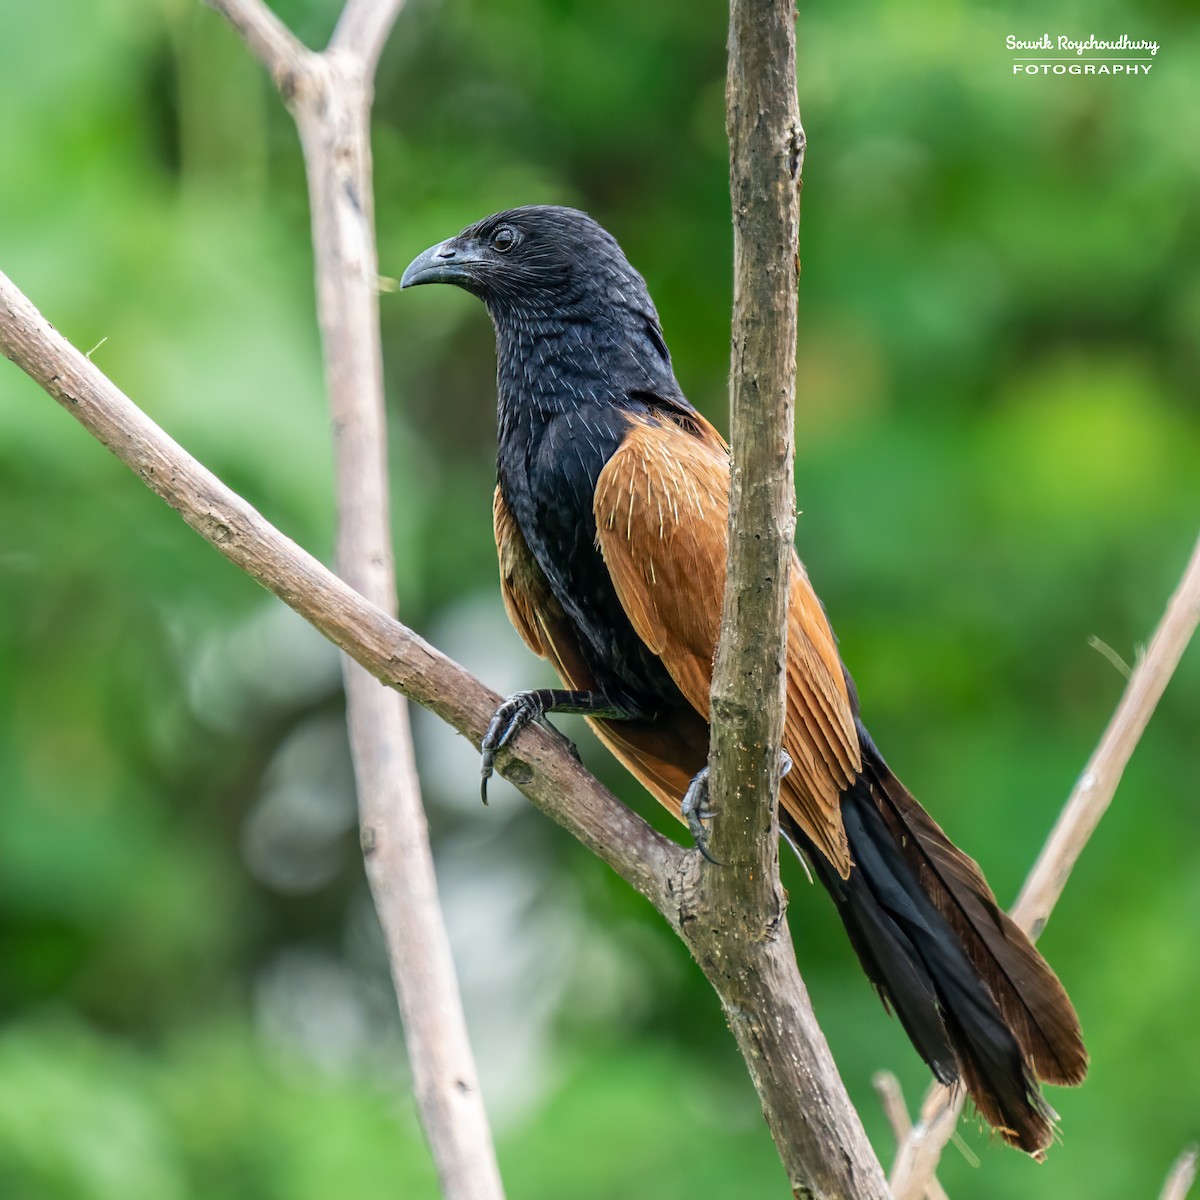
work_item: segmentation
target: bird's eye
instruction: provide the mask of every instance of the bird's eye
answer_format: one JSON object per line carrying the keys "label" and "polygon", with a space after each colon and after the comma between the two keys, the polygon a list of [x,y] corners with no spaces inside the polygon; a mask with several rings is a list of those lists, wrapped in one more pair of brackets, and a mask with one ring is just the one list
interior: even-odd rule
{"label": "bird's eye", "polygon": [[508,253],[516,244],[518,239],[515,231],[510,226],[500,226],[493,234],[492,243],[494,248],[501,253]]}

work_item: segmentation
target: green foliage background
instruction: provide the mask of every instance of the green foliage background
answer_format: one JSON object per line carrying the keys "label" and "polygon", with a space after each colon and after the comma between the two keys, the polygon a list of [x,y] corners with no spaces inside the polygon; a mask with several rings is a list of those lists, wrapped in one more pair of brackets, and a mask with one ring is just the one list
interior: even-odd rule
{"label": "green foliage background", "polygon": [[[1089,636],[1130,660],[1152,627],[1195,539],[1200,488],[1200,157],[1200,26],[1186,3],[820,0],[800,6],[801,106],[811,145],[805,171],[797,475],[801,550],[833,618],[875,736],[901,775],[1010,899],[1110,713],[1123,681]],[[0,1196],[23,1200],[434,1196],[357,851],[335,659],[317,640],[217,556],[14,369],[0,371]],[[44,0],[0,13],[0,267],[175,437],[306,547],[329,555],[331,478],[302,171],[293,127],[260,70],[215,16],[190,0]],[[735,1197],[785,1194],[784,1180],[715,1002],[684,953],[640,900],[510,791],[478,808],[471,749],[424,721],[418,728],[441,881],[512,1197]],[[381,263],[394,276],[417,251],[495,208],[537,200],[585,206],[617,235],[655,294],[685,389],[724,425],[730,261],[723,120],[724,8],[712,0],[409,0],[381,66],[375,139]],[[1055,1094],[1063,1140],[1041,1169],[964,1124],[978,1168],[952,1148],[941,1173],[952,1196],[1151,1196],[1180,1147],[1200,1133],[1200,830],[1197,778],[1200,657],[1192,648],[1042,941],[1080,1009],[1094,1063],[1084,1088]],[[494,443],[492,334],[477,303],[446,289],[383,298],[401,605],[409,620],[501,689],[532,684],[540,672],[503,623],[489,538]],[[864,982],[826,901],[787,865],[797,953],[847,1083],[883,1156],[892,1146],[869,1085],[878,1067],[896,1069],[915,1103],[927,1075]],[[1014,78],[1003,38],[1045,32],[1155,38],[1162,46],[1148,78]],[[329,36],[334,0],[289,0],[277,9],[312,45]],[[633,804],[648,805],[586,741],[583,753]]]}

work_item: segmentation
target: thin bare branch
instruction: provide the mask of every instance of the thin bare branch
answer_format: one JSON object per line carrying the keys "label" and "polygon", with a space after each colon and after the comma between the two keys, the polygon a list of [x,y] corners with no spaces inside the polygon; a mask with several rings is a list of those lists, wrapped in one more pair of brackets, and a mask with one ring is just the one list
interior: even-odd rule
{"label": "thin bare branch", "polygon": [[[411,631],[354,591],[274,527],[167,436],[91,363],[59,335],[5,276],[0,273],[0,348],[230,561],[264,585],[374,675],[430,709],[477,744],[500,698]],[[854,1143],[861,1132],[811,1011],[788,938],[774,938],[763,946],[739,946],[736,938],[716,956],[754,955],[756,981],[740,1023],[757,1034],[754,1055],[785,1066],[773,1069],[790,1079],[793,1106],[803,1111],[805,1130],[822,1147],[809,1169],[815,1180],[794,1184],[796,1196],[887,1200],[882,1175],[875,1160]],[[583,769],[561,737],[533,725],[499,756],[499,769],[533,801],[647,897],[682,937],[690,919],[688,894],[695,859],[617,801]],[[728,1007],[723,962],[699,955],[700,964]],[[828,1168],[821,1155],[835,1160]]]}
{"label": "thin bare branch", "polygon": [[[898,1147],[912,1132],[912,1123],[899,1080],[891,1071],[880,1070],[872,1077],[872,1085],[879,1098],[881,1106],[895,1137]],[[926,1200],[948,1200],[947,1195],[934,1175],[926,1184],[925,1194]]]}
{"label": "thin bare branch", "polygon": [[243,40],[252,53],[262,62],[278,85],[307,62],[311,53],[262,0],[202,0],[206,4],[224,17]]}
{"label": "thin bare branch", "polygon": [[1174,1162],[1161,1191],[1159,1200],[1186,1200],[1197,1175],[1198,1160],[1200,1162],[1200,1147],[1193,1145],[1184,1150]]}
{"label": "thin bare branch", "polygon": [[[1034,940],[1040,935],[1076,861],[1110,803],[1129,760],[1200,619],[1200,539],[1142,659],[1134,669],[1111,721],[1071,794],[1011,910],[1015,920]],[[919,1121],[899,1148],[890,1180],[895,1200],[918,1199],[956,1125],[964,1097],[935,1084],[923,1102]]]}
{"label": "thin bare branch", "polygon": [[348,0],[330,42],[329,49],[338,53],[352,54],[362,64],[366,77],[373,77],[380,54],[406,0]]}
{"label": "thin bare branch", "polygon": [[[477,744],[500,698],[400,623],[370,603],[276,529],[167,436],[92,364],[57,333],[5,276],[0,274],[0,351],[14,361],[229,560],[264,585],[375,676],[423,704]],[[790,940],[780,936],[759,947],[733,942],[697,959],[728,1008],[724,958],[753,954],[755,984],[739,1022],[757,1038],[752,1054],[772,1062],[772,1087],[791,1086],[790,1104],[803,1113],[805,1133],[821,1146],[811,1169],[817,1180],[795,1184],[796,1196],[887,1198],[879,1165],[855,1143],[861,1133],[798,976]],[[534,802],[646,896],[681,936],[691,920],[688,892],[695,859],[626,808],[590,776],[570,753],[564,739],[533,725],[499,756],[499,769]],[[833,1158],[832,1182],[820,1176],[827,1169],[821,1155]]]}
{"label": "thin bare branch", "polygon": [[899,1144],[911,1132],[912,1123],[899,1081],[892,1071],[880,1070],[872,1078],[872,1085],[880,1101],[880,1105]]}
{"label": "thin bare branch", "polygon": [[783,907],[778,878],[778,827],[775,812],[784,711],[784,672],[790,567],[795,520],[793,444],[799,203],[797,192],[804,144],[796,98],[794,14],[789,6],[731,0],[727,108],[734,239],[734,293],[731,372],[731,477],[728,572],[712,689],[711,795],[720,816],[711,837],[714,854],[733,869],[704,873],[715,904],[742,919],[770,927]]}
{"label": "thin bare branch", "polygon": [[[318,307],[334,433],[338,508],[337,564],[345,582],[389,615],[395,615],[396,594],[392,548],[373,213],[369,122],[374,66],[403,0],[349,0],[326,55],[308,52],[258,0],[215,0],[215,4],[268,67],[297,121],[305,157],[311,206]],[[404,696],[384,688],[349,656],[343,660],[349,735],[355,771],[365,868],[383,934],[403,1024],[417,1101],[444,1195],[450,1200],[502,1200],[503,1191],[441,910]]]}
{"label": "thin bare branch", "polygon": [[1012,908],[1013,919],[1034,938],[1039,936],[1079,856],[1111,802],[1127,764],[1200,619],[1200,540],[1141,661],[1136,666],[1104,735],[1080,777]]}
{"label": "thin bare branch", "polygon": [[933,1178],[943,1149],[953,1136],[964,1104],[964,1093],[959,1089],[951,1089],[935,1084],[927,1092],[916,1123],[898,1148],[889,1183],[894,1200],[918,1200],[924,1193],[929,1180]]}

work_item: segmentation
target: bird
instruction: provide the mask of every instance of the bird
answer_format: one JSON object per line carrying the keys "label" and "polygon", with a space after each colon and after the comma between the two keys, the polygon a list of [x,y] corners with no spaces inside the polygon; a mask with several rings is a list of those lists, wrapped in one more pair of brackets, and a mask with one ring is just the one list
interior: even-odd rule
{"label": "bird", "polygon": [[[404,271],[400,287],[448,283],[481,299],[495,326],[499,438],[493,516],[502,595],[509,619],[532,651],[552,664],[564,687],[518,692],[500,704],[482,742],[484,798],[495,755],[527,724],[555,712],[583,714],[602,742],[657,800],[688,824],[708,859],[706,826],[713,816],[698,793],[708,757],[710,690],[726,574],[729,450],[719,432],[683,395],[649,290],[612,235],[582,210],[535,204],[492,214],[419,254]],[[1039,1159],[1054,1137],[1056,1118],[1038,1084],[1074,1085],[1084,1080],[1088,1059],[1075,1009],[1049,964],[999,905],[976,863],[957,848],[890,769],[860,718],[858,696],[821,603],[798,556],[793,553],[789,586],[783,750],[790,764],[779,785],[779,825],[830,895],[866,975],[940,1083],[964,1086],[978,1111],[1004,1140]]]}

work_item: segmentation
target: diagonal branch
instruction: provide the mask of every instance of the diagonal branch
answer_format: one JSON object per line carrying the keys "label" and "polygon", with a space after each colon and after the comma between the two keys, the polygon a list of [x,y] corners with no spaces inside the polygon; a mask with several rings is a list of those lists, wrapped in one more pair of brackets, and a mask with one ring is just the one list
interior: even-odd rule
{"label": "diagonal branch", "polygon": [[[160,429],[88,359],[57,332],[7,277],[0,271],[0,352],[26,373],[218,551],[299,614],[370,673],[429,709],[477,745],[501,698],[403,624],[370,603],[270,523]],[[517,744],[497,755],[498,770],[542,810],[617,871],[677,927],[671,880],[678,874],[685,852],[623,805],[582,767],[563,738],[536,725],[523,732]]]}
{"label": "diagonal branch", "polygon": [[[1141,661],[1137,664],[1105,732],[1073,790],[1011,910],[1016,921],[1034,940],[1040,935],[1076,861],[1110,803],[1129,760],[1200,619],[1200,539]],[[919,1200],[932,1176],[943,1148],[952,1135],[963,1105],[963,1097],[937,1084],[928,1091],[916,1125],[898,1149],[890,1182],[896,1200]]]}
{"label": "diagonal branch", "polygon": [[[790,1119],[798,1108],[800,1125],[784,1124],[780,1143],[797,1196],[887,1198],[881,1171],[870,1152],[811,1011],[788,938],[776,937],[764,945],[747,944],[736,935],[698,952],[687,893],[694,859],[624,806],[585,771],[560,737],[534,725],[499,756],[499,769],[536,805],[580,840],[647,898],[686,941],[732,1016],[728,964],[740,965],[737,975],[757,982],[741,999],[746,1008],[735,1015],[747,1036],[746,1057],[775,1059],[765,1076],[760,1062],[748,1062],[755,1082]],[[4,275],[0,273],[0,350],[38,383],[229,560],[260,582],[375,676],[431,710],[477,744],[500,698],[400,623],[369,602],[276,529],[165,434],[86,358],[59,335]]]}
{"label": "diagonal branch", "polygon": [[1186,1200],[1197,1175],[1198,1160],[1200,1160],[1200,1148],[1194,1145],[1184,1150],[1173,1163],[1158,1200]]}
{"label": "diagonal branch", "polygon": [[253,53],[269,71],[277,84],[312,58],[312,52],[300,42],[286,25],[260,0],[203,0],[207,5],[225,17]]}
{"label": "diagonal branch", "polygon": [[[898,1148],[912,1132],[912,1123],[900,1083],[897,1077],[890,1071],[880,1069],[873,1078],[872,1084],[880,1100],[881,1106],[896,1139]],[[924,1200],[948,1200],[945,1192],[934,1175],[925,1184]]]}
{"label": "diagonal branch", "polygon": [[[275,528],[165,434],[85,357],[52,328],[6,276],[0,273],[0,350],[38,383],[221,553],[289,605],[375,677],[394,686],[477,743],[501,698],[412,632],[356,592]],[[792,1182],[797,1196],[887,1198],[882,1174],[870,1151],[859,1147],[861,1131],[821,1036],[796,969],[790,939],[774,938],[764,946],[746,945],[735,936],[704,955],[688,943],[729,1012],[728,961],[758,981],[738,1016],[754,1047],[746,1056],[777,1058],[782,1065],[765,1083],[773,1102],[801,1109],[803,1128],[784,1127],[780,1148],[800,1177]],[[583,769],[560,736],[533,725],[498,757],[499,768],[529,799],[605,861],[658,909],[675,931],[688,940],[687,892],[693,858],[624,806]],[[759,1087],[761,1064],[748,1063]]]}
{"label": "diagonal branch", "polygon": [[1144,655],[1135,668],[1111,720],[1053,828],[1012,909],[1013,919],[1035,939],[1041,934],[1079,856],[1111,802],[1129,760],[1185,650],[1200,619],[1200,539]]}

